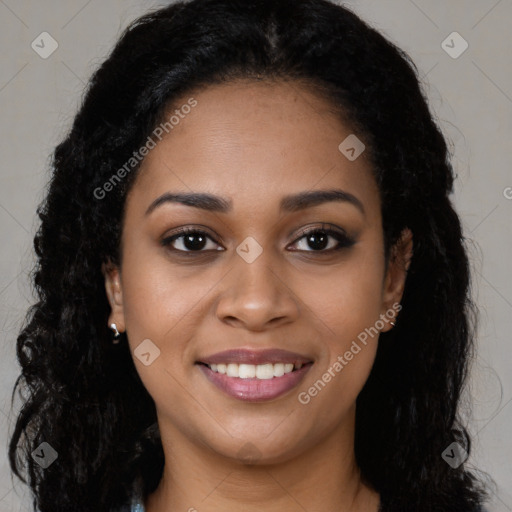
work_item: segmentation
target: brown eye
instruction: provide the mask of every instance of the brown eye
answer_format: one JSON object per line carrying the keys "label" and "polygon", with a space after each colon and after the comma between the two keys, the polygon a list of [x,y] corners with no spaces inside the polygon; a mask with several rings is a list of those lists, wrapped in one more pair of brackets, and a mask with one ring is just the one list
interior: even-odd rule
{"label": "brown eye", "polygon": [[[355,240],[347,235],[346,233],[329,228],[311,228],[313,229],[304,230],[299,238],[294,243],[294,245],[303,239],[305,239],[303,247],[298,249],[299,251],[312,252],[330,252],[340,250],[351,246],[355,244]],[[337,241],[337,244],[332,244],[329,239],[333,239]],[[310,250],[304,247],[304,246],[309,247]]]}
{"label": "brown eye", "polygon": [[[161,243],[163,246],[167,247],[171,246],[170,249],[179,252],[206,252],[203,250],[223,250],[221,249],[216,249],[212,246],[208,247],[208,241],[212,241],[214,246],[217,244],[207,232],[194,228],[181,228],[179,231],[171,236],[164,238]],[[173,245],[175,241],[179,241],[177,245],[182,247],[174,247]]]}

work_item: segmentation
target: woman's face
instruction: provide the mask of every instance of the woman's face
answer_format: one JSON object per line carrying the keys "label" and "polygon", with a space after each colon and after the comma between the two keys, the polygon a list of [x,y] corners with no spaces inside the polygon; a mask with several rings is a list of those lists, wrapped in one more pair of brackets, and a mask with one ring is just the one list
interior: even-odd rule
{"label": "woman's face", "polygon": [[[137,370],[156,405],[162,437],[186,440],[211,454],[270,462],[287,460],[338,435],[353,435],[355,401],[371,370],[377,347],[376,330],[387,331],[403,290],[406,269],[392,261],[386,273],[379,195],[365,152],[353,152],[340,144],[353,132],[333,114],[326,103],[296,83],[262,83],[240,82],[213,86],[192,95],[197,105],[180,110],[180,120],[146,157],[126,201],[126,213],[123,226],[121,268],[107,273],[106,285],[112,307],[110,321],[127,334]],[[214,198],[185,204],[171,200],[166,194],[209,194]],[[309,201],[309,195],[321,191],[338,191],[337,199],[322,197]],[[185,226],[191,233],[178,233]],[[178,105],[188,104],[189,95]]]}

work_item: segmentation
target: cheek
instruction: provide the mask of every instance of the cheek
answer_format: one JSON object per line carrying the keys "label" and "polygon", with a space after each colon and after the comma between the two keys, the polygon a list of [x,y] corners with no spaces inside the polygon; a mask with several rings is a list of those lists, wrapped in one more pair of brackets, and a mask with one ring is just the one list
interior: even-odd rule
{"label": "cheek", "polygon": [[[179,383],[186,382],[194,368],[193,361],[197,358],[195,339],[202,323],[210,317],[212,287],[222,276],[212,272],[198,272],[197,267],[185,264],[172,263],[161,254],[151,257],[143,257],[142,249],[134,248],[123,261],[123,302],[126,330],[135,365],[144,384],[155,400],[159,397],[165,401],[171,395],[177,400],[181,400]],[[158,357],[147,367],[137,358],[138,348],[147,338],[159,349]]]}
{"label": "cheek", "polygon": [[379,337],[379,330],[376,324],[380,317],[381,273],[371,272],[367,268],[367,272],[338,275],[338,283],[331,285],[328,294],[320,299],[316,311],[318,320],[317,324],[322,327],[320,344],[322,349],[315,372],[304,386],[299,390],[298,401],[306,407],[310,407],[319,422],[324,422],[326,427],[338,424],[353,406],[371,371],[375,359]]}
{"label": "cheek", "polygon": [[306,276],[302,278],[300,287],[303,299],[314,313],[313,318],[321,332],[331,338],[340,342],[346,342],[349,337],[357,336],[362,330],[373,325],[378,318],[382,307],[383,258],[379,257],[379,251],[366,249],[361,249],[340,265],[332,267],[323,275]]}
{"label": "cheek", "polygon": [[[183,391],[190,366],[190,340],[197,325],[197,312],[201,305],[200,298],[208,292],[208,286],[203,282],[195,282],[176,266],[172,266],[163,258],[143,258],[134,251],[129,253],[123,261],[123,307],[128,340],[134,363],[145,388],[159,407],[166,407],[165,403],[176,404],[184,404],[187,399]],[[145,363],[142,354],[150,353]]]}
{"label": "cheek", "polygon": [[307,299],[314,314],[312,318],[322,339],[323,352],[320,358],[314,381],[318,383],[312,393],[324,394],[324,399],[339,411],[343,410],[355,401],[371,370],[377,350],[382,302],[383,259],[376,248],[372,251],[367,250],[358,257],[354,256],[350,261],[331,274],[330,279],[325,279],[322,287],[318,287],[318,280],[311,280],[304,288]]}
{"label": "cheek", "polygon": [[126,251],[122,269],[123,307],[128,333],[146,336],[151,333],[159,339],[176,326],[198,300],[201,295],[206,293],[208,289],[206,284],[193,281],[192,274],[186,265],[181,266],[170,263],[160,251],[151,248],[143,252],[142,245]]}

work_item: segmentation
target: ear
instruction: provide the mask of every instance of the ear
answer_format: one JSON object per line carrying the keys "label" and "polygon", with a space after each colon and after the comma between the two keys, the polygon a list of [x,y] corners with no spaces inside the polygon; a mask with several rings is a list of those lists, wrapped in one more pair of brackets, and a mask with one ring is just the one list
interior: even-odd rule
{"label": "ear", "polygon": [[[383,292],[383,309],[380,313],[385,313],[390,310],[397,310],[392,306],[401,302],[405,286],[407,274],[411,261],[413,253],[413,235],[409,228],[404,228],[399,239],[392,248],[384,281]],[[381,332],[385,332],[394,327],[387,322]],[[396,316],[390,320],[396,322]]]}
{"label": "ear", "polygon": [[111,310],[108,321],[109,326],[114,322],[119,332],[125,332],[125,327],[122,286],[120,279],[120,275],[118,267],[110,262],[102,264],[101,270],[105,278],[105,286],[106,292],[111,308]]}

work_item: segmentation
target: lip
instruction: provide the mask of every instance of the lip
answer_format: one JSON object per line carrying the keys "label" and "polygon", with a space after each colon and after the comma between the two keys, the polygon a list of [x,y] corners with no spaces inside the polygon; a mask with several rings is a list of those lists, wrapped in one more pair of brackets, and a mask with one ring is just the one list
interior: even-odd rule
{"label": "lip", "polygon": [[312,362],[312,359],[297,353],[292,352],[281,349],[250,350],[250,349],[239,348],[237,349],[232,349],[216,353],[212,355],[200,358],[195,362],[209,364],[227,364],[231,363],[242,364],[251,364],[255,365],[269,363],[275,364],[282,363],[306,364]]}
{"label": "lip", "polygon": [[[225,374],[221,374],[212,370],[204,364],[196,363],[196,365],[201,370],[208,380],[227,395],[240,400],[250,402],[259,402],[271,400],[281,396],[298,386],[306,374],[313,365],[313,362],[309,361],[303,365],[300,369],[287,373],[280,377],[274,377],[271,379],[263,379],[251,378],[245,379],[234,377],[229,377]],[[232,359],[228,362],[238,362]],[[233,353],[230,357],[236,357]],[[270,362],[266,358],[264,362]],[[248,360],[244,359],[241,364]],[[220,364],[214,362],[210,364]],[[224,363],[228,360],[223,359]],[[292,362],[289,358],[287,361]],[[278,357],[276,353],[274,357]]]}

